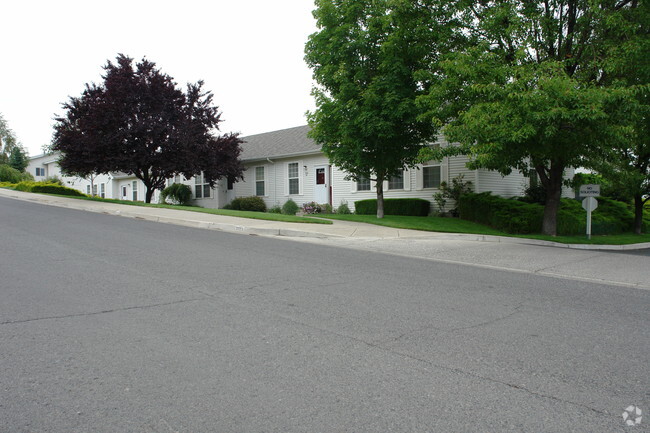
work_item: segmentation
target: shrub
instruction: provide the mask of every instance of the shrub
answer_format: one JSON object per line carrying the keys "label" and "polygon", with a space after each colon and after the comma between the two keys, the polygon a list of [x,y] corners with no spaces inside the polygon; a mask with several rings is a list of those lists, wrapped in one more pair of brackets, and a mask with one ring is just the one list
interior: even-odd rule
{"label": "shrub", "polygon": [[267,210],[270,213],[281,214],[282,212],[282,208],[278,205],[276,205]]}
{"label": "shrub", "polygon": [[14,189],[18,191],[31,192],[32,188],[35,183],[36,182],[30,181],[20,181],[15,185]]}
{"label": "shrub", "polygon": [[348,204],[346,201],[342,201],[339,207],[336,209],[336,213],[339,214],[351,214]]}
{"label": "shrub", "polygon": [[[459,209],[461,218],[490,226],[508,233],[518,234],[537,233],[541,232],[543,217],[543,206],[535,203],[526,203],[518,200],[506,199],[486,193],[465,195],[460,199]],[[592,234],[612,234],[631,231],[633,222],[633,213],[628,205],[606,198],[599,198],[599,208],[592,213]],[[586,214],[579,201],[570,199],[562,199],[558,214],[557,231],[559,235],[577,235],[586,233]]]}
{"label": "shrub", "polygon": [[18,183],[22,181],[34,180],[30,173],[21,172],[10,166],[6,164],[0,164],[0,182],[8,182],[14,184]]}
{"label": "shrub", "polygon": [[175,183],[165,188],[161,193],[160,198],[160,203],[167,203],[168,199],[173,204],[187,205],[190,201],[192,196],[192,192],[190,186],[183,184]]}
{"label": "shrub", "polygon": [[264,201],[261,197],[255,196],[248,197],[239,197],[232,200],[228,205],[227,209],[246,211],[262,212],[266,212],[266,205]]}
{"label": "shrub", "polygon": [[39,193],[44,193],[61,195],[72,196],[86,196],[78,190],[53,183],[45,182],[21,181],[14,186],[14,189],[19,191]]}
{"label": "shrub", "polygon": [[446,197],[445,196],[442,192],[438,192],[433,194],[433,197],[435,202],[438,207],[438,213],[442,216],[445,212],[445,208],[447,201]]}
{"label": "shrub", "polygon": [[535,203],[539,204],[544,205],[546,201],[546,191],[544,187],[541,183],[537,183],[539,184],[526,187],[524,191],[524,197],[521,197],[520,200],[529,203]]}
{"label": "shrub", "polygon": [[312,214],[321,213],[322,211],[322,206],[315,202],[310,202],[308,203],[304,203],[302,207],[302,211],[306,214]]}
{"label": "shrub", "polygon": [[333,214],[334,212],[334,210],[331,204],[327,203],[326,203],[322,205],[321,206],[321,213],[326,214]]}
{"label": "shrub", "polygon": [[[427,216],[429,214],[431,203],[427,200],[416,198],[406,198],[402,199],[384,199],[384,211],[385,215]],[[377,200],[375,199],[355,201],[355,213],[362,215],[372,215],[377,213]]]}
{"label": "shrub", "polygon": [[51,176],[49,177],[48,177],[42,182],[46,183],[57,184],[63,186],[65,186],[62,180],[57,176]]}
{"label": "shrub", "polygon": [[31,192],[38,193],[44,193],[61,195],[72,196],[87,196],[78,190],[57,184],[42,182],[35,182],[31,187]]}
{"label": "shrub", "polygon": [[522,202],[517,200],[502,199],[501,197],[493,196],[489,193],[471,194],[466,194],[461,197],[459,201],[459,213],[461,218],[490,226],[509,233],[536,233],[541,231],[543,214],[543,208],[541,205]]}
{"label": "shrub", "polygon": [[447,203],[447,199],[452,199],[456,206],[450,210],[451,216],[458,216],[459,212],[458,208],[459,204],[458,204],[461,196],[472,192],[472,185],[471,181],[464,181],[464,174],[461,174],[454,178],[453,178],[450,185],[446,182],[440,182],[440,192],[434,194],[433,196],[440,210],[441,215],[444,211],[444,207]]}
{"label": "shrub", "polygon": [[282,213],[288,215],[295,215],[298,211],[300,209],[296,203],[291,199],[288,199],[284,204],[282,207]]}

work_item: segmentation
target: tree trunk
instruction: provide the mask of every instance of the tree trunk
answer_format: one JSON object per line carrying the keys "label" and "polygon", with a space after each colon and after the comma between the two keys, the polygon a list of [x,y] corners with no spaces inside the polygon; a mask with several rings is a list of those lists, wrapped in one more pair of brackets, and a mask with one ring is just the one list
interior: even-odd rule
{"label": "tree trunk", "polygon": [[146,186],[145,203],[151,203],[151,200],[155,191],[156,190],[148,185],[144,185]]}
{"label": "tree trunk", "polygon": [[378,176],[376,184],[377,200],[377,218],[381,220],[384,216],[384,204],[383,183],[383,179]]}
{"label": "tree trunk", "polygon": [[643,198],[641,194],[635,194],[634,199],[634,211],[635,215],[634,222],[634,233],[638,235],[642,234],[642,233],[644,202]]}
{"label": "tree trunk", "polygon": [[540,173],[540,168],[537,169],[540,179],[546,190],[546,202],[544,208],[542,230],[542,234],[553,236],[557,236],[557,215],[560,205],[564,168],[563,164],[551,162],[551,166],[547,174],[546,172]]}
{"label": "tree trunk", "polygon": [[92,197],[96,197],[94,185],[95,176],[93,175],[90,176],[91,190],[91,195]]}
{"label": "tree trunk", "polygon": [[561,187],[553,191],[547,190],[546,197],[546,202],[544,208],[542,230],[542,234],[553,236],[557,236],[557,215],[560,205],[561,191]]}

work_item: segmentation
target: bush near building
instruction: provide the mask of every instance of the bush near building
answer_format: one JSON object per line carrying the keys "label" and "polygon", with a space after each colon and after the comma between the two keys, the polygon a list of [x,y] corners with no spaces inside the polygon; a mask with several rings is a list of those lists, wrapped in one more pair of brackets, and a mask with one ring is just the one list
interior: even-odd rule
{"label": "bush near building", "polygon": [[85,197],[86,195],[78,190],[60,185],[56,183],[25,181],[21,181],[13,186],[14,189],[20,191],[38,193],[43,193],[60,195]]}
{"label": "bush near building", "polygon": [[[401,199],[384,199],[384,214],[387,215],[424,216],[429,215],[431,203],[427,200],[416,198],[405,198]],[[355,201],[355,213],[361,215],[372,215],[377,213],[377,199],[369,199],[365,200]]]}
{"label": "bush near building", "polygon": [[[536,203],[528,203],[514,199],[507,199],[491,195],[489,192],[478,194],[468,194],[461,196],[459,206],[460,218],[479,223],[513,234],[523,234],[540,233],[542,228],[543,212],[543,206]],[[592,214],[592,234],[599,235],[616,234],[633,231],[634,215],[630,205],[614,200],[600,197],[598,207]],[[577,235],[586,233],[586,211],[582,208],[580,200],[562,199],[558,215],[558,222],[557,227],[558,235]],[[644,232],[650,228],[650,212],[645,220]]]}
{"label": "bush near building", "polygon": [[224,206],[224,209],[239,210],[243,211],[266,212],[266,205],[261,197],[253,196],[248,197],[241,197],[233,199],[227,206]]}

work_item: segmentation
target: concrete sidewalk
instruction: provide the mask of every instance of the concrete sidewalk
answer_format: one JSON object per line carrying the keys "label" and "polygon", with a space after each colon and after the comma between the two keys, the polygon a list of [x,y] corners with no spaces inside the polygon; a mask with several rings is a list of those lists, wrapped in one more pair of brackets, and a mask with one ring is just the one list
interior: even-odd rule
{"label": "concrete sidewalk", "polygon": [[650,289],[650,243],[620,246],[570,245],[527,239],[480,235],[440,233],[391,228],[367,224],[335,220],[332,224],[316,224],[290,223],[241,218],[172,209],[132,206],[21,192],[0,188],[0,196],[48,205],[197,228],[252,235],[266,236],[309,243],[314,245],[349,248],[371,252],[378,252],[428,260],[556,277]]}
{"label": "concrete sidewalk", "polygon": [[628,245],[603,245],[565,244],[541,240],[474,234],[464,234],[431,232],[393,228],[369,224],[335,220],[331,220],[334,224],[321,224],[293,223],[243,218],[172,209],[134,206],[95,201],[81,200],[70,198],[16,191],[0,188],[0,196],[67,208],[140,219],[149,221],[174,224],[197,228],[217,230],[253,235],[320,238],[362,238],[367,240],[382,239],[416,239],[468,241],[533,245],[586,250],[616,250],[621,251],[638,250],[650,248],[650,242]]}

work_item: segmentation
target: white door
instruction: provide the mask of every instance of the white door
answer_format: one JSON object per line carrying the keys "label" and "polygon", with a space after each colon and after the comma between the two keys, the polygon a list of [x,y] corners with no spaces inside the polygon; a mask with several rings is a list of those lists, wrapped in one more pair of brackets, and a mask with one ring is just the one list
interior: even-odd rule
{"label": "white door", "polygon": [[121,199],[124,200],[128,200],[127,191],[127,187],[126,185],[122,185],[121,187],[122,195]]}
{"label": "white door", "polygon": [[320,204],[330,204],[330,191],[329,166],[315,166],[315,174],[314,197],[315,201]]}

